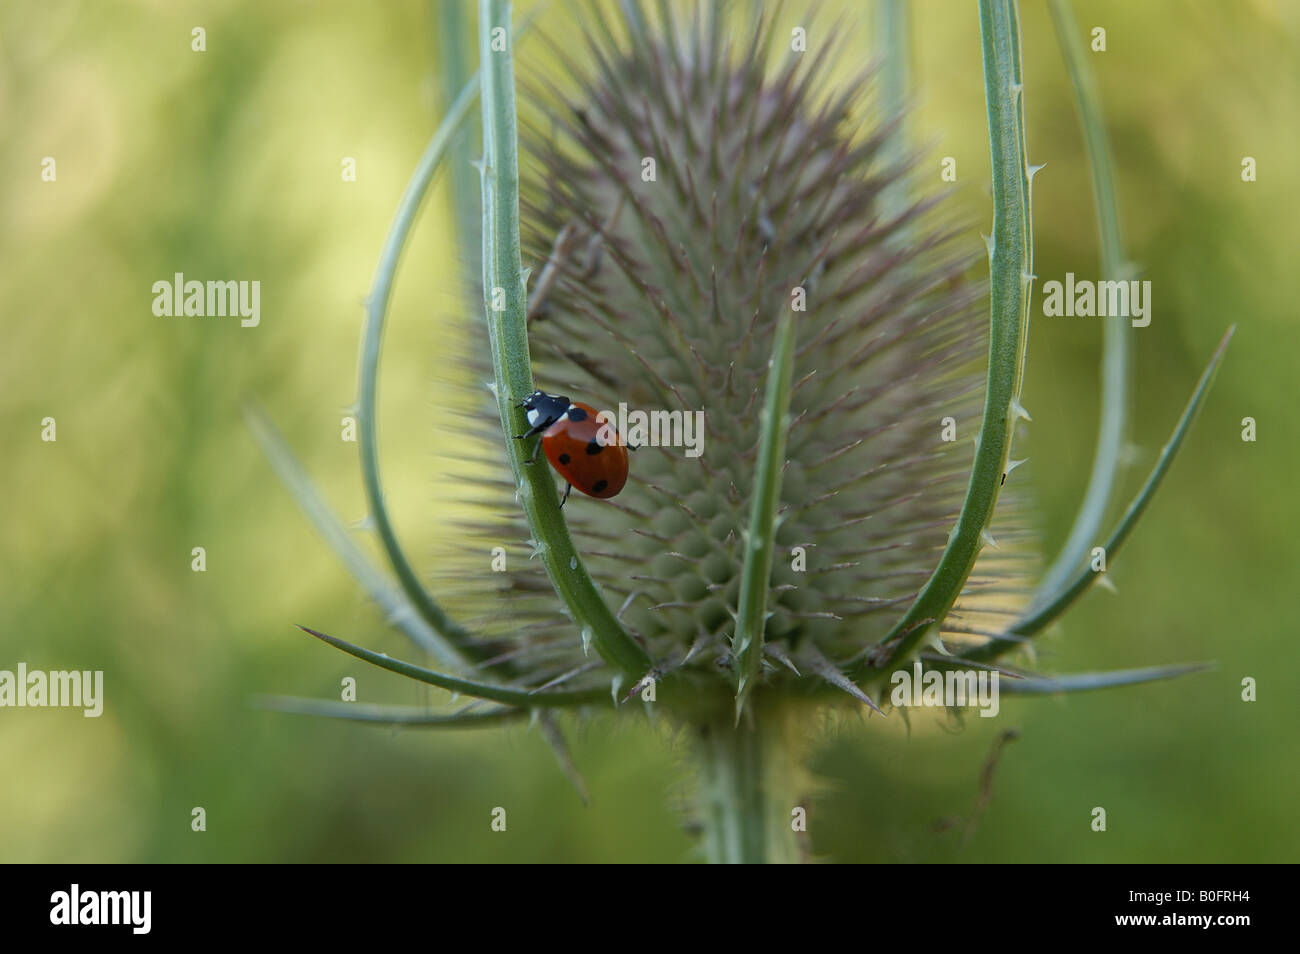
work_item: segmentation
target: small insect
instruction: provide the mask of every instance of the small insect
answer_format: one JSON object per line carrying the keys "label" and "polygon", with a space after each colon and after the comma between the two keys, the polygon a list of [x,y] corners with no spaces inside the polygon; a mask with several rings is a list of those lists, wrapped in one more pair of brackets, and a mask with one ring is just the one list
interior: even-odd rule
{"label": "small insect", "polygon": [[571,401],[567,396],[556,396],[537,390],[521,403],[530,426],[528,431],[516,438],[525,439],[541,434],[540,448],[554,468],[568,482],[561,505],[567,501],[571,489],[575,487],[588,496],[604,499],[617,495],[624,487],[628,474],[628,448],[619,442],[611,424],[605,435],[615,442],[609,443],[601,439],[602,424],[597,421],[597,411],[589,405]]}

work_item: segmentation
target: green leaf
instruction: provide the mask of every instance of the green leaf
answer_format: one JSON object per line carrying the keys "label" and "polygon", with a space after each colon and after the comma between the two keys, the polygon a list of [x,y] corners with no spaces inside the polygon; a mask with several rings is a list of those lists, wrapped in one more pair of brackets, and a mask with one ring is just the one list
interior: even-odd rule
{"label": "green leaf", "polygon": [[[450,114],[454,103],[452,94],[472,82],[477,86],[477,69],[471,58],[474,48],[468,7],[465,3],[430,0],[437,55],[436,77],[442,94],[442,105]],[[475,267],[481,240],[478,203],[476,199],[472,149],[477,141],[473,130],[462,123],[458,128],[449,147],[448,171],[453,217],[456,224],[457,248],[466,262],[472,253]],[[476,266],[470,274],[478,273]]]}
{"label": "green leaf", "polygon": [[[1100,387],[1100,421],[1092,471],[1080,509],[1060,553],[1044,574],[1030,606],[1043,607],[1058,597],[1097,538],[1114,492],[1127,428],[1130,381],[1131,326],[1128,322],[1111,320],[1103,323],[1103,352]],[[1127,279],[1111,166],[1111,151],[1088,61],[1088,53],[1065,0],[1050,0],[1049,7],[1071,80],[1091,168],[1101,251],[1101,272],[1107,280]]]}
{"label": "green leaf", "polygon": [[999,692],[1007,694],[1046,694],[1088,691],[1165,680],[1196,672],[1207,671],[1215,667],[1210,663],[1189,663],[1163,666],[1091,673],[1079,673],[1056,675],[1031,674],[1024,678],[999,682]]}
{"label": "green leaf", "polygon": [[419,706],[386,706],[287,696],[263,696],[254,698],[253,703],[259,708],[286,713],[384,725],[435,728],[484,728],[521,720],[529,716],[529,710],[520,708],[495,708],[485,711],[463,711],[452,713],[436,713]]}
{"label": "green leaf", "polygon": [[769,362],[750,520],[741,575],[733,650],[737,663],[736,719],[739,723],[745,702],[757,681],[762,660],[776,522],[785,458],[786,436],[790,426],[789,414],[795,333],[792,315],[787,311],[781,315],[776,330],[772,356]]}
{"label": "green leaf", "polygon": [[456,647],[419,615],[403,593],[394,587],[388,577],[371,561],[357,544],[352,533],[337,519],[274,424],[259,406],[250,402],[243,407],[246,424],[278,476],[305,514],[351,574],[385,613],[389,621],[398,627],[421,649],[431,653],[446,665],[457,667],[464,666],[464,660]]}
{"label": "green leaf", "polygon": [[[601,657],[635,681],[652,669],[649,655],[623,628],[606,603],[576,551],[561,512],[553,478],[545,466],[526,466],[527,450],[514,436],[528,430],[520,402],[534,390],[526,326],[527,296],[520,252],[517,135],[509,4],[503,0],[480,0],[480,63],[484,156],[481,168],[483,207],[483,281],[484,309],[489,331],[496,397],[509,460],[536,549],[558,595],[584,634],[588,634]],[[493,309],[494,289],[505,297],[502,311]],[[494,40],[505,37],[504,49],[493,49]]]}
{"label": "green leaf", "polygon": [[363,331],[360,356],[358,410],[359,444],[363,480],[371,517],[385,553],[406,597],[427,623],[463,653],[473,654],[469,632],[448,615],[422,584],[400,546],[385,503],[378,466],[376,411],[378,365],[384,325],[398,263],[427,190],[459,125],[469,113],[479,85],[476,78],[462,90],[427,147],[401,199],[384,245],[370,293],[366,300],[366,321]]}
{"label": "green leaf", "polygon": [[[984,534],[993,515],[1011,447],[1014,425],[1023,412],[1020,401],[1027,337],[1032,265],[1030,170],[1027,163],[1023,119],[1023,90],[1016,8],[1010,0],[983,0],[979,3],[993,180],[993,234],[990,246],[990,347],[985,404],[975,459],[962,509],[937,567],[909,609],[879,643],[894,646],[884,654],[883,668],[909,653],[932,627],[915,625],[928,617],[942,622],[951,609],[970,574],[982,546]],[[869,668],[868,655],[858,664],[855,675]]]}
{"label": "green leaf", "polygon": [[303,626],[298,626],[305,632],[357,658],[389,671],[453,692],[508,705],[531,708],[598,705],[608,707],[611,703],[609,693],[599,688],[584,690],[541,690],[533,691],[503,687],[462,678],[431,670],[366,649],[337,638]]}
{"label": "green leaf", "polygon": [[[459,92],[425,150],[400,201],[381,253],[372,286],[366,301],[366,319],[361,342],[357,407],[362,475],[370,513],[383,548],[404,593],[426,622],[457,648],[463,656],[480,662],[492,650],[474,644],[470,632],[450,617],[421,582],[400,545],[386,505],[379,470],[376,413],[378,370],[384,327],[399,262],[428,189],[468,115],[479,90],[481,78],[475,73]],[[522,39],[532,20],[526,20],[517,33]]]}
{"label": "green leaf", "polygon": [[[1108,570],[1113,567],[1114,558],[1150,502],[1172,463],[1201,405],[1235,331],[1234,324],[1224,335],[1183,412],[1168,443],[1164,447],[1151,473],[1121,519],[1118,526],[1104,545]],[[1023,638],[1034,635],[1058,617],[1102,575],[1085,565],[1055,599],[1041,608],[1031,611],[1007,628],[1007,636],[995,638],[964,655],[966,659],[984,660],[991,659],[1019,645]]]}

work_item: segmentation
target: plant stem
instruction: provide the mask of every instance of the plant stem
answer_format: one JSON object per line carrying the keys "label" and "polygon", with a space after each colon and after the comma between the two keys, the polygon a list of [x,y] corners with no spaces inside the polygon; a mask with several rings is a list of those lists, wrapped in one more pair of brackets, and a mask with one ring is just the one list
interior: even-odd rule
{"label": "plant stem", "polygon": [[697,731],[700,774],[700,803],[707,860],[711,863],[794,863],[801,860],[801,850],[790,820],[797,801],[791,793],[795,763],[782,721],[756,708],[754,716],[738,725],[723,717],[701,725]]}

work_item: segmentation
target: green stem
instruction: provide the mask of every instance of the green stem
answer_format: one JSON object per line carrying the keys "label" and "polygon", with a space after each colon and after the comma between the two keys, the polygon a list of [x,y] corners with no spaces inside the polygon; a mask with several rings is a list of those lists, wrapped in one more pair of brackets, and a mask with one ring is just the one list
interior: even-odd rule
{"label": "green stem", "polygon": [[[903,658],[947,616],[971,572],[987,536],[1008,459],[1015,421],[1025,414],[1020,403],[1027,340],[1032,264],[1030,169],[1027,163],[1024,133],[1023,92],[1017,11],[1012,0],[979,0],[993,183],[993,234],[990,240],[990,346],[985,405],[975,459],[962,509],[936,569],[905,615],[879,643],[892,647],[879,665],[888,670],[894,661]],[[858,679],[872,667],[869,654],[853,672]]]}
{"label": "green stem", "polygon": [[[545,466],[526,466],[527,448],[513,436],[527,431],[527,422],[518,404],[534,390],[526,326],[527,294],[521,258],[519,224],[517,135],[509,3],[504,0],[480,0],[480,65],[484,155],[481,169],[483,208],[483,279],[484,309],[489,330],[496,397],[508,455],[519,496],[539,556],[556,591],[583,632],[584,642],[590,640],[605,661],[621,670],[622,679],[639,680],[653,668],[648,654],[623,628],[606,603],[576,551],[561,512],[553,478]],[[504,305],[497,311],[498,297]]]}
{"label": "green stem", "polygon": [[722,718],[702,725],[697,729],[697,759],[700,769],[700,802],[706,857],[710,863],[795,863],[801,859],[800,847],[792,825],[792,811],[797,805],[792,791],[795,774],[787,736],[773,715],[768,713],[738,725]]}

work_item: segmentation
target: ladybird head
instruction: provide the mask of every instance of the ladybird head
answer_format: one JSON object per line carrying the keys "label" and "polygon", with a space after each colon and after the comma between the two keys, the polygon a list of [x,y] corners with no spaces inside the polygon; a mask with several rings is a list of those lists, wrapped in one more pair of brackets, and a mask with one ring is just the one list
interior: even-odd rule
{"label": "ladybird head", "polygon": [[536,427],[553,423],[565,414],[571,402],[567,396],[554,396],[540,390],[535,390],[520,405],[525,412],[530,427]]}

